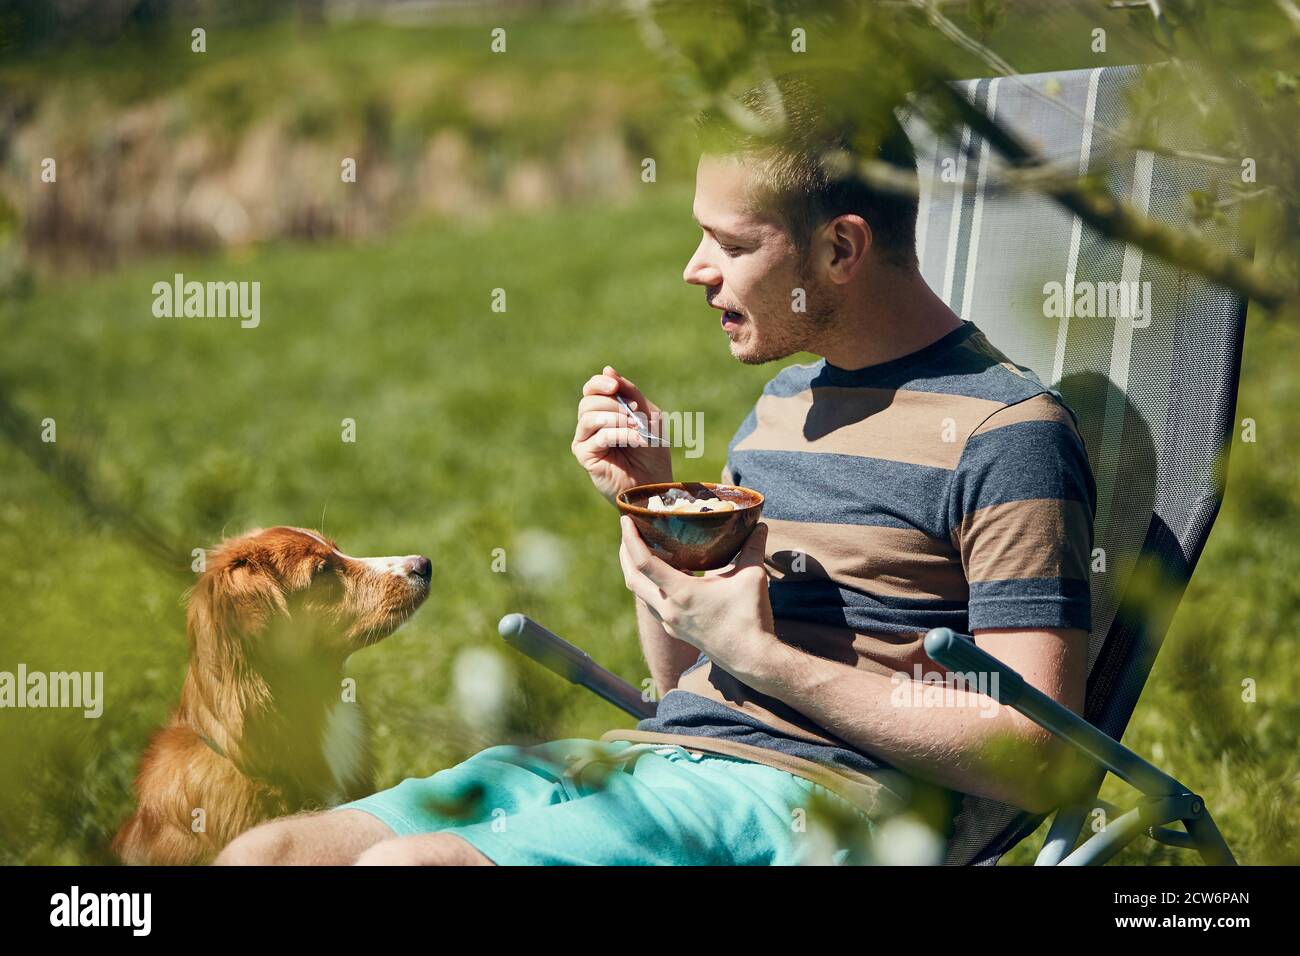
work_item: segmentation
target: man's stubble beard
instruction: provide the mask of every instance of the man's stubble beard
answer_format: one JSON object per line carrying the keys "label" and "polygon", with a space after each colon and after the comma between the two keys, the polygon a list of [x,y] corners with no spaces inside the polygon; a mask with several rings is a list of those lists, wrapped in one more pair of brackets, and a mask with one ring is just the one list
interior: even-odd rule
{"label": "man's stubble beard", "polygon": [[732,355],[743,364],[758,365],[780,360],[804,351],[815,352],[817,344],[835,323],[836,311],[831,300],[819,283],[801,267],[800,272],[800,287],[805,291],[804,312],[790,311],[791,320],[765,330],[762,339],[752,351]]}

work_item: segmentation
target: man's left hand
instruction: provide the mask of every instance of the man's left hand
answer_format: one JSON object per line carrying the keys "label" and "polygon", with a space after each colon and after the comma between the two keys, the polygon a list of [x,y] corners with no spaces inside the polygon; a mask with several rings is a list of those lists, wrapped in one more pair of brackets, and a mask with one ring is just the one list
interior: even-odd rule
{"label": "man's left hand", "polygon": [[698,576],[677,570],[653,554],[639,534],[630,516],[621,516],[622,539],[619,555],[626,586],[661,622],[667,635],[697,647],[720,667],[739,679],[756,673],[763,662],[784,645],[776,637],[764,563],[768,526],[759,522],[730,566]]}

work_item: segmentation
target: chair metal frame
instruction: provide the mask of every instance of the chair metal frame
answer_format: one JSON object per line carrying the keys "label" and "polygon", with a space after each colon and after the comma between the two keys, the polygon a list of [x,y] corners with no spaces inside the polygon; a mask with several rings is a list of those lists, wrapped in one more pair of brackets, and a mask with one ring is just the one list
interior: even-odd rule
{"label": "chair metal frame", "polygon": [[[927,655],[953,673],[962,675],[974,686],[991,688],[993,697],[1053,733],[1092,762],[1095,772],[1088,791],[1092,797],[1058,808],[1035,865],[1101,866],[1142,835],[1166,845],[1196,850],[1207,865],[1236,865],[1236,861],[1200,796],[1062,705],[1026,683],[1019,674],[976,645],[971,638],[940,627],[927,633],[924,644]],[[509,614],[501,619],[497,630],[509,645],[570,682],[587,689],[639,720],[654,715],[658,706],[633,685],[596,663],[588,654],[520,613]],[[1127,812],[1096,797],[1107,771],[1128,783],[1144,796]],[[1088,816],[1098,808],[1107,815],[1107,824],[1077,845]],[[1181,822],[1183,831],[1168,826]]]}

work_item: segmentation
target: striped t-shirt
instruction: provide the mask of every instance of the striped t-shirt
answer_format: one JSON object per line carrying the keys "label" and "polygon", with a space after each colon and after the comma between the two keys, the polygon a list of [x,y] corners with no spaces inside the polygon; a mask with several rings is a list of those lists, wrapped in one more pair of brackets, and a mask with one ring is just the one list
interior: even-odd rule
{"label": "striped t-shirt", "polygon": [[[1095,509],[1095,484],[1073,414],[1055,391],[993,347],[972,322],[963,325],[909,356],[852,371],[819,362],[785,368],[770,382],[732,440],[722,480],[764,493],[770,598],[779,639],[815,655],[887,675],[943,672],[922,649],[928,629],[946,626],[962,634],[985,628],[1090,628],[1089,566]],[[602,739],[657,741],[754,760],[818,780],[861,804],[876,804],[889,764],[852,746],[780,701],[754,691],[702,655],[658,705],[657,714],[629,730],[608,732]]]}

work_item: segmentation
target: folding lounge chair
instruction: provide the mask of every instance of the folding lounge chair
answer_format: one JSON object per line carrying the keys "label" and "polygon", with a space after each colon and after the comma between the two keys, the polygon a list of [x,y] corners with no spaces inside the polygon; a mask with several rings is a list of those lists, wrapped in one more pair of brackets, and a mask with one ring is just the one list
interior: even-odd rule
{"label": "folding lounge chair", "polygon": [[[1078,417],[1097,486],[1089,668],[1084,720],[1033,689],[967,638],[942,628],[927,634],[926,652],[952,673],[998,672],[999,698],[1089,755],[1096,769],[1076,804],[1058,808],[1037,864],[1101,865],[1142,834],[1175,847],[1195,849],[1207,864],[1235,864],[1204,803],[1192,790],[1118,744],[1221,505],[1227,453],[1232,437],[1246,308],[1243,297],[1123,244],[1105,239],[1046,198],[990,189],[997,157],[982,139],[966,129],[958,142],[944,141],[910,115],[905,122],[916,147],[923,186],[917,240],[922,273],[956,313],[977,323],[999,349],[1061,393]],[[1108,132],[1120,128],[1127,111],[1125,91],[1139,73],[1133,66],[966,81],[958,86],[971,102],[1046,156],[1084,171],[1105,169],[1112,193],[1162,222],[1181,226],[1188,221],[1188,189],[1209,189],[1223,168],[1125,148]],[[654,712],[636,688],[598,666],[584,653],[518,613],[503,617],[499,630],[509,643],[574,682],[587,687],[639,719]],[[965,795],[947,847],[946,864],[993,865],[1046,819],[1006,804]],[[1150,301],[1130,296],[1126,316],[1105,318],[1046,314],[1047,283],[1061,283],[1067,300],[1087,283],[1121,306],[1114,283],[1150,284]],[[1108,770],[1141,791],[1139,802],[1125,813],[1096,797]],[[1204,149],[1172,125],[1161,133],[1163,144]],[[1082,828],[1098,807],[1108,824],[1076,847]],[[1249,256],[1220,230],[1207,234],[1237,256]]]}

